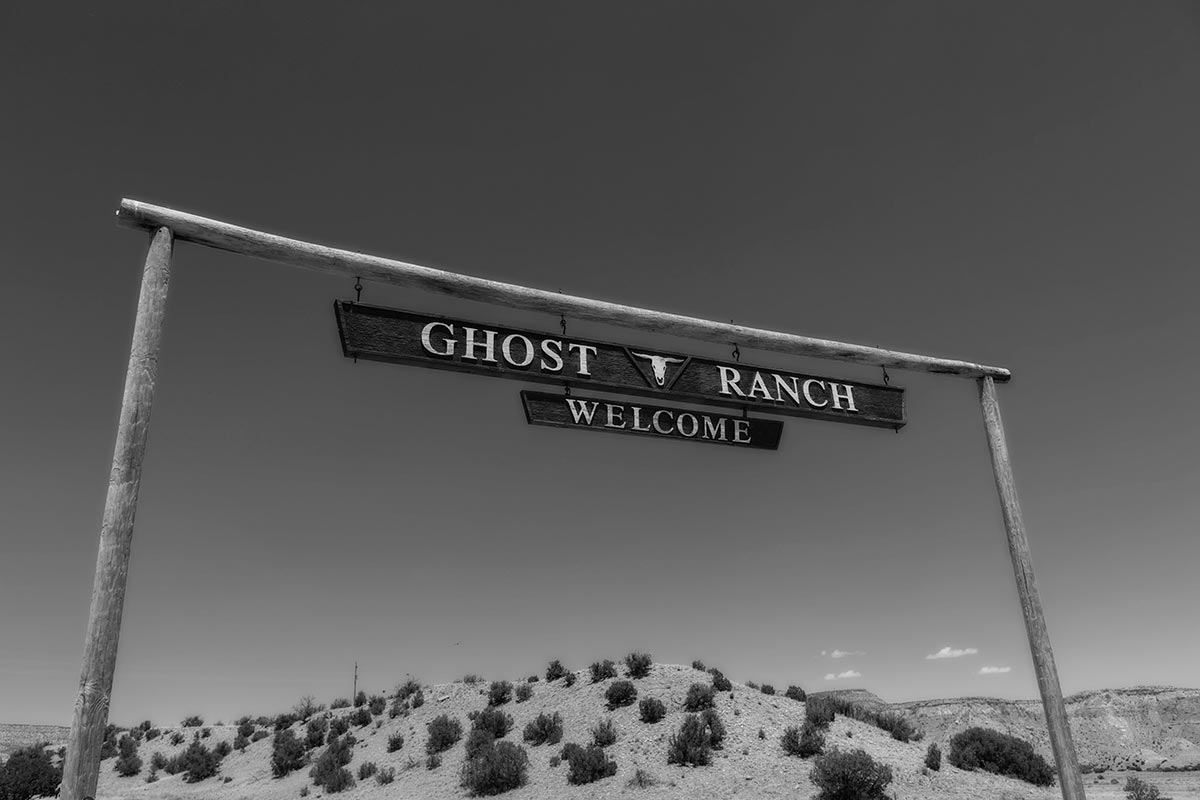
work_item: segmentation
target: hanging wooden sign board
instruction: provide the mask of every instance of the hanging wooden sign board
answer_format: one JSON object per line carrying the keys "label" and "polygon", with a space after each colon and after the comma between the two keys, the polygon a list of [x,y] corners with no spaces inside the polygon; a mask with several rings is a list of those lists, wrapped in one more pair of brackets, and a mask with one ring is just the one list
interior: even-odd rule
{"label": "hanging wooden sign board", "polygon": [[777,450],[782,433],[783,422],[769,419],[749,418],[627,401],[528,391],[521,391],[521,396],[528,424],[693,441],[760,449]]}
{"label": "hanging wooden sign board", "polygon": [[879,427],[898,428],[905,424],[904,389],[825,378],[690,356],[418,314],[405,311],[338,301],[335,310],[344,354],[349,357],[482,374],[524,381],[596,388],[624,393],[657,397]]}

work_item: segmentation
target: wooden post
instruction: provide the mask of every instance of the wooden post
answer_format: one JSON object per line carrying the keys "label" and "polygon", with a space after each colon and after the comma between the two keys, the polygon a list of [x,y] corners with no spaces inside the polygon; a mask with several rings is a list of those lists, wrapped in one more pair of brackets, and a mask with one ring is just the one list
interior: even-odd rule
{"label": "wooden post", "polygon": [[1083,784],[1043,611],[1035,583],[1029,546],[1017,494],[994,382],[990,375],[978,380],[981,404],[996,483],[1001,503],[1011,557],[1038,684],[1047,720],[1050,740],[1064,800],[1085,800]]}
{"label": "wooden post", "polygon": [[154,392],[170,269],[173,239],[171,230],[162,226],[153,232],[144,268],[102,526],[80,684],[67,745],[60,796],[64,800],[84,800],[95,796],[117,653],[139,485]]}

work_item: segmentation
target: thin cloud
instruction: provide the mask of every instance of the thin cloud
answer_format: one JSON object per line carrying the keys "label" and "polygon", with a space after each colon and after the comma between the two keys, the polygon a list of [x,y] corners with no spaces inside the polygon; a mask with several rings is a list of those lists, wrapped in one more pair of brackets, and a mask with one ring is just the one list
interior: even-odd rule
{"label": "thin cloud", "polygon": [[840,659],[852,656],[862,655],[866,655],[866,651],[844,651],[839,649],[835,649],[832,651],[822,650],[820,653],[822,657],[829,657],[835,659]]}
{"label": "thin cloud", "polygon": [[1011,667],[985,666],[979,670],[979,675],[1005,674],[1011,672]]}
{"label": "thin cloud", "polygon": [[958,658],[969,655],[976,655],[979,651],[975,648],[966,648],[958,649],[947,646],[935,653],[927,655],[924,659],[929,660],[953,658]]}
{"label": "thin cloud", "polygon": [[860,673],[852,669],[838,674],[830,673],[826,674],[824,679],[827,681],[856,678],[862,677]]}

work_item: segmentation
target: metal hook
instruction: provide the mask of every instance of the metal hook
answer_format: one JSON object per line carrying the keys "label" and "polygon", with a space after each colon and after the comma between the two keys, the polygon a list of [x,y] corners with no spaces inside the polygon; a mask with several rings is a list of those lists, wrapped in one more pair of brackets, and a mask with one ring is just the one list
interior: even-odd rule
{"label": "metal hook", "polygon": [[[736,342],[735,342],[733,347],[732,356],[735,362],[740,362],[740,351],[738,346]],[[730,322],[731,326],[735,321],[731,318]]]}
{"label": "metal hook", "polygon": [[562,332],[562,336],[564,337],[566,336],[567,326],[566,321],[564,315],[560,314],[560,327]]}
{"label": "metal hook", "polygon": [[882,365],[881,366],[883,374],[883,381],[885,386],[890,385],[890,377],[887,371],[886,366]]}
{"label": "metal hook", "polygon": [[363,288],[360,278],[356,276],[354,288],[356,293],[356,301],[354,302],[359,302],[361,299],[361,295]]}

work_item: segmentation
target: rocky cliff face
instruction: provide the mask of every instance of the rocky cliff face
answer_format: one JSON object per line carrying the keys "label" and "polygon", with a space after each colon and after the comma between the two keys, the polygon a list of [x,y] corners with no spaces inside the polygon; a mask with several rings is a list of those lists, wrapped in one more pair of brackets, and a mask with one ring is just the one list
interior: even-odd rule
{"label": "rocky cliff face", "polygon": [[[1066,698],[1069,721],[1081,764],[1099,770],[1144,769],[1200,769],[1200,690],[1157,687],[1139,687],[1128,689],[1087,692]],[[961,698],[891,704],[893,710],[910,715],[930,740],[946,744],[953,735],[972,726],[992,728],[1030,741],[1048,760],[1051,755],[1045,718],[1040,701],[1010,701],[991,698]]]}

